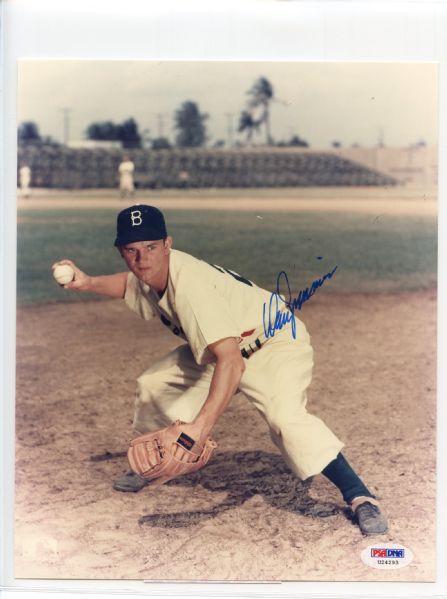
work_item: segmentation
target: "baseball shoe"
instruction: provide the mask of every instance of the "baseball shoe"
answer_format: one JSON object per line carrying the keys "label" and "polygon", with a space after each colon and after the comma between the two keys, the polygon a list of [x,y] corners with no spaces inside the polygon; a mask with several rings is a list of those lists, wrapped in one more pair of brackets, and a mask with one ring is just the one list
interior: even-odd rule
{"label": "baseball shoe", "polygon": [[145,487],[151,483],[146,480],[134,473],[135,472],[130,471],[125,474],[113,482],[113,489],[118,491],[125,492],[137,492]]}
{"label": "baseball shoe", "polygon": [[352,502],[351,507],[360,529],[362,533],[366,535],[381,534],[388,532],[388,524],[386,518],[382,513],[377,502],[366,497],[356,499]]}

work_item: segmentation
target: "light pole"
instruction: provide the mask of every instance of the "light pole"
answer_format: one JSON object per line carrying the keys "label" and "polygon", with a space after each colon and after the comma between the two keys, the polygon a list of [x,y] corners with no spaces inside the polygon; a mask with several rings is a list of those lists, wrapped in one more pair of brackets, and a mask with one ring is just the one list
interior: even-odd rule
{"label": "light pole", "polygon": [[164,124],[165,118],[170,115],[164,113],[157,113],[158,134],[159,139],[160,138],[164,137]]}
{"label": "light pole", "polygon": [[69,138],[70,116],[70,112],[72,112],[72,109],[68,107],[64,107],[59,110],[63,113],[63,141],[64,145],[67,145]]}
{"label": "light pole", "polygon": [[225,114],[227,118],[227,128],[228,146],[231,147],[233,146],[233,123],[234,113],[225,113]]}

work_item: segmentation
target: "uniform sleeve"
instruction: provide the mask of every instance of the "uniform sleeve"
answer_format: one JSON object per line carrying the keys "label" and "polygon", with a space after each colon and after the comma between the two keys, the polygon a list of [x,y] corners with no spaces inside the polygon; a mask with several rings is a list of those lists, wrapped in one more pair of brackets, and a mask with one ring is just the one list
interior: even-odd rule
{"label": "uniform sleeve", "polygon": [[139,282],[133,273],[129,273],[128,275],[124,300],[127,306],[145,320],[149,320],[156,314],[149,300],[143,293]]}
{"label": "uniform sleeve", "polygon": [[193,272],[183,272],[182,280],[176,295],[176,311],[197,364],[203,364],[213,360],[213,355],[207,348],[211,344],[228,337],[240,338],[240,331],[238,325],[232,317],[227,300],[215,289],[211,282],[204,281],[202,277]]}

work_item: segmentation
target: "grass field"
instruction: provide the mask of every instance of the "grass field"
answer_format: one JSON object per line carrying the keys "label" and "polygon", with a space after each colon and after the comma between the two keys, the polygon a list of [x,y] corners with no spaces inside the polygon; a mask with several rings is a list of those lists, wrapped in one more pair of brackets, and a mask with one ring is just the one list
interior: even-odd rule
{"label": "grass field", "polygon": [[[284,269],[288,274],[293,290],[297,291],[338,265],[338,273],[325,287],[325,292],[388,292],[429,288],[436,285],[437,225],[435,216],[377,215],[357,213],[264,211],[260,213],[207,210],[186,210],[164,210],[169,230],[174,239],[174,246],[203,259],[236,270],[267,289],[273,289],[279,272]],[[85,208],[80,208],[39,210],[28,207],[18,211],[17,284],[17,302],[22,305],[55,301],[91,300],[96,297],[89,294],[76,295],[59,288],[51,277],[51,264],[58,259],[70,258],[89,274],[106,274],[125,269],[122,261],[113,245],[115,227],[116,209],[109,208],[97,209]]]}

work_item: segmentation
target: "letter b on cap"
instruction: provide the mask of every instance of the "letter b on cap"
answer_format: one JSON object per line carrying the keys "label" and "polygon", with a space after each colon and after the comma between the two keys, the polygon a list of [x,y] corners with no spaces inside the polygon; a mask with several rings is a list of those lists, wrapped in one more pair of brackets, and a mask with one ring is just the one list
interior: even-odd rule
{"label": "letter b on cap", "polygon": [[130,214],[130,215],[132,222],[132,226],[138,226],[142,224],[143,223],[141,210],[140,212],[139,210],[136,211],[132,211]]}

